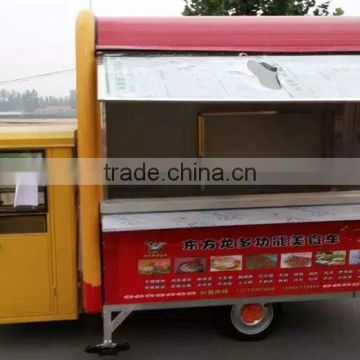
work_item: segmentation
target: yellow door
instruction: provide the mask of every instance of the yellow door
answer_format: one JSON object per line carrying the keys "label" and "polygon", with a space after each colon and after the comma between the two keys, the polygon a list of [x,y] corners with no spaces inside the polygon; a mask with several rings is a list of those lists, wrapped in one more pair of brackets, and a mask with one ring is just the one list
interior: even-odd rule
{"label": "yellow door", "polygon": [[[26,322],[75,319],[78,317],[78,306],[76,232],[75,189],[71,182],[65,182],[69,185],[38,185],[38,202],[36,206],[30,205],[23,205],[15,206],[15,185],[0,185],[0,324],[5,323]],[[64,138],[65,144],[60,143],[63,139],[53,139],[54,145],[50,147],[50,134],[45,138],[47,147],[37,147],[34,138],[29,149],[22,149],[20,140],[16,149],[8,149],[5,140],[2,144],[0,137],[0,155],[4,158],[27,157],[46,158],[47,174],[51,184],[53,178],[71,179],[71,168],[60,168],[50,160],[57,158],[71,160],[73,153],[73,146],[66,142],[74,139],[72,134]]]}
{"label": "yellow door", "polygon": [[50,315],[52,311],[50,244],[48,234],[38,234],[0,235],[0,282],[1,286],[0,291],[0,322],[5,320],[9,315],[13,318],[22,317],[35,317],[45,315]]}

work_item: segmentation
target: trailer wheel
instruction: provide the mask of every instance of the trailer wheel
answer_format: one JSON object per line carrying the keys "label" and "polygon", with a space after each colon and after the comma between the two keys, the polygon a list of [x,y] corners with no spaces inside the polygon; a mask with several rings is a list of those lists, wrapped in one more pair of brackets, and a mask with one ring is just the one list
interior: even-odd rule
{"label": "trailer wheel", "polygon": [[274,303],[265,304],[252,303],[254,304],[236,305],[232,305],[230,312],[230,329],[233,336],[239,340],[246,341],[255,341],[263,339],[269,336],[275,328],[278,322],[280,315],[280,304]]}

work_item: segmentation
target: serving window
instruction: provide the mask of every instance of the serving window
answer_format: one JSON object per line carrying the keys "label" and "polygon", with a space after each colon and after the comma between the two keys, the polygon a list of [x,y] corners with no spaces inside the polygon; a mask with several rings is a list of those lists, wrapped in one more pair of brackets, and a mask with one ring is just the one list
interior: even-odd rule
{"label": "serving window", "polygon": [[[30,185],[26,184],[30,177],[37,178],[37,174],[29,171],[24,172],[9,172],[3,176],[7,175],[13,177],[14,185],[0,185],[0,234],[25,233],[38,233],[47,231],[47,214],[48,210],[47,195],[47,187],[34,183]],[[44,151],[39,150],[23,151],[19,150],[9,151],[0,151],[0,156],[3,161],[21,160],[23,165],[28,161],[30,162],[37,159],[42,160],[45,156]]]}
{"label": "serving window", "polygon": [[[129,52],[120,54],[101,54],[99,58],[98,97],[102,102],[106,137],[106,155],[110,158],[151,158],[294,158],[351,158],[360,156],[360,88],[355,85],[360,78],[359,55],[339,56],[328,55],[324,56],[201,56],[196,55],[180,56],[164,56],[160,54],[138,54]],[[107,199],[129,198],[221,195],[250,195],[288,193],[294,200],[291,204],[295,205],[301,193],[337,193],[359,189],[355,186],[310,185],[282,186],[277,185],[215,186],[161,186],[120,186],[108,185],[105,192]]]}

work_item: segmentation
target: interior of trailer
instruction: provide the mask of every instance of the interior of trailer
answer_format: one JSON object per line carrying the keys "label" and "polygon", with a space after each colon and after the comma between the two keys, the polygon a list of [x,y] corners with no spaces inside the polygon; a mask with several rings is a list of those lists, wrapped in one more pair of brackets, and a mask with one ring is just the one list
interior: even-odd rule
{"label": "interior of trailer", "polygon": [[[124,103],[110,102],[105,105],[106,113],[106,149],[108,158],[193,158],[202,157],[225,158],[295,158],[358,157],[360,153],[360,108],[358,104],[342,103],[296,103],[292,104],[272,103],[241,104],[211,103],[172,103],[136,102]],[[340,191],[355,189],[342,186],[196,186],[120,186],[112,185],[107,188],[107,199],[126,198],[191,196],[234,195],[299,192]],[[203,137],[203,148],[198,147]]]}

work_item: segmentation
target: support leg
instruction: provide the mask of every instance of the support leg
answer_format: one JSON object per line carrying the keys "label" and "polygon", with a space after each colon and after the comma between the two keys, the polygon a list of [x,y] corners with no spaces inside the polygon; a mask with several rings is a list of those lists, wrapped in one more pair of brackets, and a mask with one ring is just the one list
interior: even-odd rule
{"label": "support leg", "polygon": [[[96,353],[100,355],[116,355],[119,351],[128,350],[131,346],[127,343],[119,344],[112,342],[112,335],[115,330],[121,325],[126,318],[130,315],[131,311],[124,311],[114,312],[105,308],[104,307],[103,314],[103,343],[95,346],[89,346],[84,350],[88,353]],[[113,313],[117,313],[114,319],[113,317]]]}

